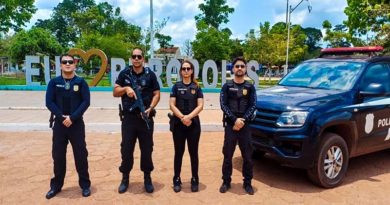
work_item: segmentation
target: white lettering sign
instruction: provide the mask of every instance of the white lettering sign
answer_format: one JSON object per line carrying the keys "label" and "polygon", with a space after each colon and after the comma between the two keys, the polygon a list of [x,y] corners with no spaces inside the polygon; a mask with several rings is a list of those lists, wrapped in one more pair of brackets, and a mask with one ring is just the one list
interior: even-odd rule
{"label": "white lettering sign", "polygon": [[[208,60],[204,63],[201,75],[203,80],[202,84],[204,88],[216,88],[218,84],[219,74],[217,64],[212,60]],[[26,85],[31,86],[41,85],[41,82],[33,82],[32,77],[39,75],[39,68],[32,68],[31,64],[37,64],[41,63],[39,56],[26,56],[25,60],[26,78]],[[181,65],[180,61],[176,59],[171,59],[166,67],[165,74],[166,72],[166,80],[168,87],[172,87],[173,85],[172,79],[180,80],[179,70]],[[110,82],[113,87],[118,75],[126,66],[125,60],[120,58],[111,58],[111,77]],[[156,74],[159,85],[163,87],[161,77],[164,71],[161,59],[149,59],[149,68]],[[254,81],[254,85],[256,89],[260,81],[256,72],[259,68],[259,64],[255,61],[249,61],[248,66],[248,77]],[[47,85],[51,78],[50,73],[50,60],[48,56],[43,57],[44,78]],[[221,82],[223,85],[226,81],[227,69],[227,61],[223,60],[221,63]],[[200,71],[200,67],[199,62],[195,59],[190,59],[191,63],[193,63],[195,69],[194,72],[195,78],[199,79]],[[61,75],[60,62],[60,56],[55,56],[55,70],[56,76]],[[388,126],[390,125],[390,119],[384,119],[385,121],[380,121],[381,124]],[[213,76],[210,83],[208,79],[209,74]],[[211,73],[208,72],[211,70]]]}

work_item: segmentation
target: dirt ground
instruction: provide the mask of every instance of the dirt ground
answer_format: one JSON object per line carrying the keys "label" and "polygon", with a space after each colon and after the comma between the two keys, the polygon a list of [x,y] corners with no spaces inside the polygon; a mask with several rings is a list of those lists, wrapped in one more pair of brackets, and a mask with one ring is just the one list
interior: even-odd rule
{"label": "dirt ground", "polygon": [[173,163],[173,144],[171,134],[167,132],[155,133],[153,157],[155,168],[152,174],[155,190],[154,194],[147,194],[143,189],[143,175],[139,167],[139,147],[136,148],[134,169],[131,173],[129,190],[123,194],[118,194],[117,190],[121,177],[118,167],[120,163],[120,133],[87,133],[87,143],[89,154],[89,168],[92,185],[92,195],[86,199],[82,197],[74,164],[71,146],[68,146],[67,167],[67,173],[63,190],[55,197],[49,200],[44,197],[49,188],[49,181],[52,175],[51,142],[51,132],[0,132],[0,204],[100,204],[214,204],[350,204],[389,204],[390,198],[390,149],[380,152],[352,159],[344,183],[339,187],[332,189],[324,189],[314,186],[307,178],[304,170],[282,167],[267,157],[259,160],[255,160],[253,185],[255,189],[255,195],[251,196],[246,194],[242,188],[242,180],[241,171],[242,161],[238,147],[234,156],[232,189],[228,193],[222,194],[218,191],[221,181],[221,173],[223,132],[210,132],[202,133],[200,144],[200,190],[197,194],[190,191],[190,169],[189,156],[187,150],[184,156],[182,172],[183,190],[179,193],[174,193],[172,189]]}

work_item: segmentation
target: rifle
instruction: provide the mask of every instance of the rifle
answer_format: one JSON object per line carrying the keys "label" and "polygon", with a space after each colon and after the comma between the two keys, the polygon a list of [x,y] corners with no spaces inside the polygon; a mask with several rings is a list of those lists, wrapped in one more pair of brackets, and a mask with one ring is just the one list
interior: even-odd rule
{"label": "rifle", "polygon": [[145,107],[143,103],[142,96],[139,90],[139,87],[135,79],[131,73],[131,71],[130,70],[130,75],[125,74],[127,78],[128,77],[129,78],[131,86],[135,92],[137,98],[134,103],[129,109],[129,112],[132,112],[134,109],[139,108],[140,112],[142,118],[145,122],[148,130],[150,130],[150,123],[151,123],[145,111]]}
{"label": "rifle", "polygon": [[49,128],[52,128],[53,126],[54,118],[54,114],[52,113],[50,114],[49,123]]}

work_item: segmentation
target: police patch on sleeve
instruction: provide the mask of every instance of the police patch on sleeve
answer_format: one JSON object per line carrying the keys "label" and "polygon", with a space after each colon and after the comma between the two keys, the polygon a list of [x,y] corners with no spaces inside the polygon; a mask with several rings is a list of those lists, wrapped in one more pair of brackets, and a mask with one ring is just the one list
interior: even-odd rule
{"label": "police patch on sleeve", "polygon": [[79,91],[79,85],[75,85],[74,84],[73,89],[75,92]]}

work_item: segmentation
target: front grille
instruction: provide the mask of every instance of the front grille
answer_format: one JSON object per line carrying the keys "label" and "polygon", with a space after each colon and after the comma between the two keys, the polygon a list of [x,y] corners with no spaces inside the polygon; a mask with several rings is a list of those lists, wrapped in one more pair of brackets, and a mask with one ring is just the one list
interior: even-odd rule
{"label": "front grille", "polygon": [[282,112],[280,111],[275,111],[263,109],[257,109],[256,113],[256,117],[254,121],[253,120],[253,124],[258,125],[269,127],[276,127],[276,122]]}

